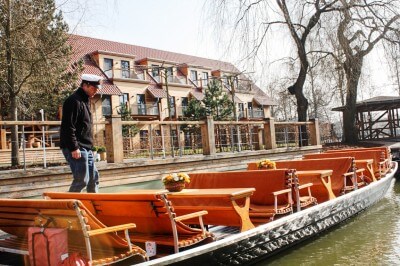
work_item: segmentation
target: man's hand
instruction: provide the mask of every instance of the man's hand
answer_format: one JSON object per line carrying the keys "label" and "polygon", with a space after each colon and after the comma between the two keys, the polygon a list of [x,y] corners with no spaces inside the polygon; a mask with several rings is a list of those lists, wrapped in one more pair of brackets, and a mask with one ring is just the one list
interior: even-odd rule
{"label": "man's hand", "polygon": [[75,150],[71,152],[73,158],[76,159],[82,158],[81,157],[81,153],[79,149],[78,149],[76,150]]}

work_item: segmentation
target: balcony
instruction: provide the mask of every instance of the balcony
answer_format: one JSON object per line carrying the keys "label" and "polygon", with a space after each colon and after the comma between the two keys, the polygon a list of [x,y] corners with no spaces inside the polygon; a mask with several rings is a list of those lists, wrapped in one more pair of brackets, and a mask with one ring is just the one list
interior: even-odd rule
{"label": "balcony", "polygon": [[122,69],[113,68],[112,70],[108,70],[104,71],[104,72],[108,78],[115,80],[139,80],[144,81],[146,80],[145,76],[145,72],[141,69],[140,68]]}
{"label": "balcony", "polygon": [[133,104],[132,103],[131,108],[132,115],[154,115],[158,116],[159,114],[159,110],[157,104]]}
{"label": "balcony", "polygon": [[[188,85],[186,77],[182,76],[168,76],[167,81],[167,82],[175,85],[179,84],[180,85]],[[155,75],[157,76],[152,76],[154,80],[158,83],[164,84],[165,83],[165,79],[159,75]]]}
{"label": "balcony", "polygon": [[249,118],[264,118],[264,113],[263,109],[259,108],[255,109],[250,109],[252,108],[248,109],[248,112]]}
{"label": "balcony", "polygon": [[186,77],[182,76],[169,76],[167,80],[169,81],[167,82],[178,84],[182,84],[186,85],[187,84],[187,80]]}
{"label": "balcony", "polygon": [[186,109],[187,111],[188,106],[179,106],[176,111],[177,111],[178,116],[183,117],[187,116],[185,114]]}

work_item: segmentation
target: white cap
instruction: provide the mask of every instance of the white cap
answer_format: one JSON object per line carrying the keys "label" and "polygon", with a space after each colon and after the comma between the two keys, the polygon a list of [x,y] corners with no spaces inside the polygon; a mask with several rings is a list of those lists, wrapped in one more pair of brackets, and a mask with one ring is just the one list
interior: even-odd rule
{"label": "white cap", "polygon": [[103,78],[100,76],[92,74],[82,74],[82,78],[81,76],[82,81],[87,81],[93,83],[99,83],[100,85],[100,81],[101,82]]}
{"label": "white cap", "polygon": [[97,75],[91,74],[82,74],[81,78],[82,80],[82,82],[86,82],[92,84],[90,85],[96,86],[99,90],[101,87],[101,82],[103,79],[102,77]]}

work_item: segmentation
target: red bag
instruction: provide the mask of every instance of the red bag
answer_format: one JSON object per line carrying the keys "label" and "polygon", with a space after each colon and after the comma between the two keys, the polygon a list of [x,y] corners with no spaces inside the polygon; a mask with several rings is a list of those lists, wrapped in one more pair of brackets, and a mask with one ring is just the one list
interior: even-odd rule
{"label": "red bag", "polygon": [[68,257],[68,234],[66,228],[50,228],[32,227],[28,227],[28,247],[29,251],[30,265],[35,266],[55,266],[61,264],[64,259]]}

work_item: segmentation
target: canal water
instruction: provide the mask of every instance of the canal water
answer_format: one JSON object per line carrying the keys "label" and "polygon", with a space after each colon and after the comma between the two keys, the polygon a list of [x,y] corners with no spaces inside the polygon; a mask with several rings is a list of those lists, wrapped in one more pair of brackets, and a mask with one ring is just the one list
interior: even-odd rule
{"label": "canal water", "polygon": [[289,265],[325,265],[323,266],[333,265],[400,265],[400,180],[398,180],[386,196],[386,197],[365,211],[330,230],[318,236],[279,254],[274,257],[262,262],[257,266],[266,265],[278,266]]}

